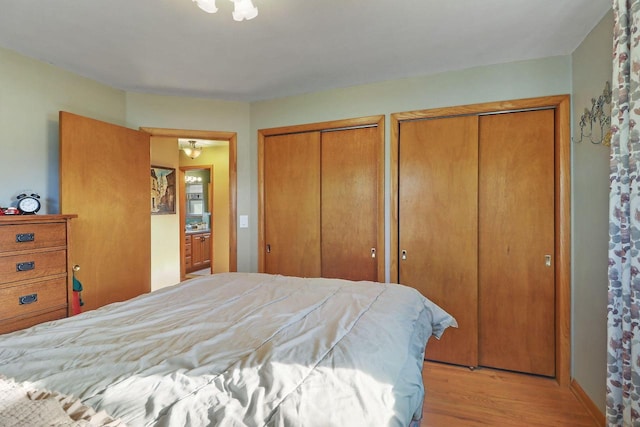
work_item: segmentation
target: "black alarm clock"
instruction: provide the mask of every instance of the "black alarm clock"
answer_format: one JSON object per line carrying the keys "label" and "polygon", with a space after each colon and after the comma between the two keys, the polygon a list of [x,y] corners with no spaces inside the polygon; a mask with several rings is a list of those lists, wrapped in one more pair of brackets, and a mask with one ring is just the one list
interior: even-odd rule
{"label": "black alarm clock", "polygon": [[40,196],[35,193],[28,195],[24,193],[17,196],[18,202],[17,207],[21,214],[25,215],[30,214],[34,214],[41,208],[41,204],[39,200]]}

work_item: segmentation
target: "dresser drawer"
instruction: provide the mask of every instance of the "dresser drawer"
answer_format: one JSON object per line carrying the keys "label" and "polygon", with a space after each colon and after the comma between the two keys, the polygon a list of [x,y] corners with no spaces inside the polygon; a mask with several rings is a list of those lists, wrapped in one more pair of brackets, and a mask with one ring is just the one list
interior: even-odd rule
{"label": "dresser drawer", "polygon": [[44,322],[61,319],[67,317],[67,309],[63,308],[54,311],[39,313],[32,316],[15,318],[0,321],[0,334],[7,333],[27,328]]}
{"label": "dresser drawer", "polygon": [[0,284],[38,278],[60,274],[66,274],[66,250],[62,249],[58,250],[15,255],[0,256]]}
{"label": "dresser drawer", "polygon": [[26,251],[51,247],[62,247],[66,246],[66,223],[44,223],[42,224],[24,224],[8,225],[0,227],[0,253],[14,251]]}
{"label": "dresser drawer", "polygon": [[30,315],[33,313],[54,309],[66,308],[67,302],[67,290],[66,277],[59,278],[30,283],[22,285],[0,288],[0,322],[4,323],[4,320],[15,317]]}

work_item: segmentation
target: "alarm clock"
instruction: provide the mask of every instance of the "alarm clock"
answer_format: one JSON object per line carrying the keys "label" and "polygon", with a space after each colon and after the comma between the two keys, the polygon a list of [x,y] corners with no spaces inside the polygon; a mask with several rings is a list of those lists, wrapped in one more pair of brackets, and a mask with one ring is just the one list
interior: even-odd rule
{"label": "alarm clock", "polygon": [[25,215],[28,214],[34,214],[40,209],[41,205],[40,201],[38,199],[41,197],[35,193],[28,195],[24,193],[17,196],[18,202],[17,207],[21,214]]}

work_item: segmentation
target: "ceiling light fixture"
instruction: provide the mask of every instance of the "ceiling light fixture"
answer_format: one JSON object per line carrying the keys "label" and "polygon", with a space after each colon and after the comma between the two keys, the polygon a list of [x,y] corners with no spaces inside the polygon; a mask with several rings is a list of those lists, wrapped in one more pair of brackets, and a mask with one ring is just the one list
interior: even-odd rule
{"label": "ceiling light fixture", "polygon": [[200,148],[196,147],[196,141],[192,140],[188,141],[191,147],[184,147],[183,150],[186,155],[192,159],[194,159],[198,157],[202,152],[202,148]]}
{"label": "ceiling light fixture", "polygon": [[[231,0],[234,4],[233,19],[237,21],[248,20],[255,18],[258,14],[258,9],[253,4],[251,0]],[[216,13],[218,9],[215,4],[216,0],[192,0],[204,11],[208,13]]]}

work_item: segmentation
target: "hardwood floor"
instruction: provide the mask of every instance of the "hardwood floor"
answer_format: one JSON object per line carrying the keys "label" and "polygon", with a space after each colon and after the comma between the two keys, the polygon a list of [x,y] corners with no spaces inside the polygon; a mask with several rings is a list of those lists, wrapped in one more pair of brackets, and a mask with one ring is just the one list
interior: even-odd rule
{"label": "hardwood floor", "polygon": [[483,368],[479,368],[473,371],[467,368],[431,362],[425,362],[423,373],[426,394],[421,427],[464,427],[468,426],[533,427],[597,427],[596,423],[569,389],[559,387],[555,381],[547,378]]}

